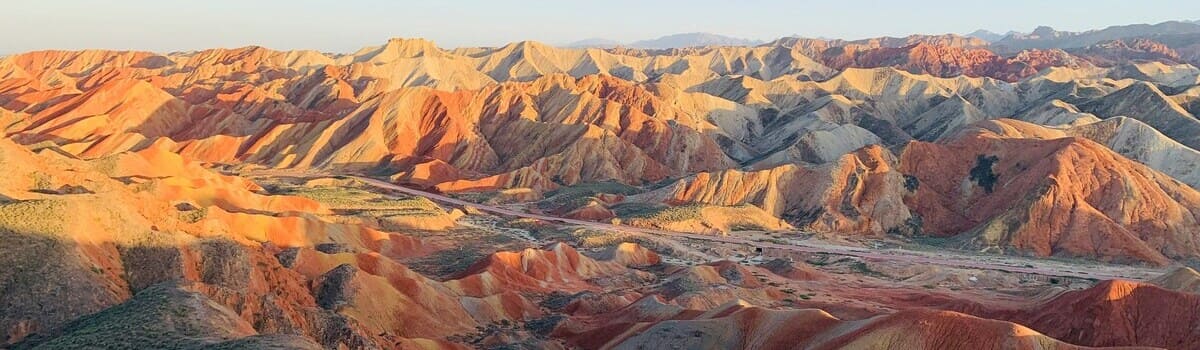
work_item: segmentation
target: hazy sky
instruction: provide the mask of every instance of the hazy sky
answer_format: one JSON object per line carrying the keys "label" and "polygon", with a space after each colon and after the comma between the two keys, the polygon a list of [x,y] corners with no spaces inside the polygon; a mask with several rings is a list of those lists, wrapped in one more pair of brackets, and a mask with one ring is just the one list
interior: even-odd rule
{"label": "hazy sky", "polygon": [[1150,23],[1182,19],[1200,19],[1200,1],[1123,0],[889,1],[856,0],[792,1],[745,0],[739,1],[694,0],[510,1],[496,0],[422,1],[345,0],[339,1],[292,0],[218,0],[192,1],[140,0],[5,0],[0,28],[0,54],[42,49],[114,48],[165,51],[257,45],[278,49],[306,48],[345,53],[367,45],[378,45],[390,37],[425,37],[444,47],[499,45],[510,41],[535,40],[555,44],[596,37],[625,41],[653,38],[669,34],[700,31],[753,39],[767,40],[790,35],[854,39],[881,35],[900,36],[915,33],[965,33],[978,29],[1031,31],[1036,25],[1049,25],[1058,29],[1077,31],[1121,24]]}

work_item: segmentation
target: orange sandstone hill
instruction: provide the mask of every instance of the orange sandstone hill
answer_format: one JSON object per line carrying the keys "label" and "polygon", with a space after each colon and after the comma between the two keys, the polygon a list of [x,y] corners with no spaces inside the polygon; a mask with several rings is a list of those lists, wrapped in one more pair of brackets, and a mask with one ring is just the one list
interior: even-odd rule
{"label": "orange sandstone hill", "polygon": [[[969,246],[1024,250],[1039,255],[1096,256],[1111,260],[1133,260],[1164,264],[1168,258],[1193,257],[1200,253],[1195,236],[1197,210],[1200,206],[1199,192],[1163,174],[1124,158],[1103,146],[1086,139],[1072,137],[1049,140],[1007,138],[984,129],[964,131],[960,136],[938,144],[916,143],[906,147],[900,161],[901,171],[916,178],[916,192],[905,200],[919,214],[925,231],[935,235],[957,235]],[[1130,198],[1138,198],[1136,206],[1127,204]]]}
{"label": "orange sandstone hill", "polygon": [[249,47],[164,54],[132,51],[40,51],[0,57],[0,348],[112,347],[317,348],[357,349],[564,348],[1027,348],[1072,349],[1087,345],[1198,348],[1196,273],[1184,267],[1149,284],[986,271],[813,255],[761,264],[725,243],[699,248],[695,242],[478,213],[469,206],[450,208],[404,193],[373,190],[339,174],[368,176],[514,210],[667,230],[739,235],[781,242],[814,233],[835,239],[928,242],[941,249],[1163,266],[1200,260],[1198,137],[1200,69],[1190,65],[1186,38],[1121,38],[997,53],[984,41],[950,34],[850,41],[788,38],[757,47],[704,47],[666,50],[558,48],[530,41],[489,48],[443,49],[424,39],[396,39],[346,55]]}
{"label": "orange sandstone hill", "polygon": [[869,234],[918,234],[947,237],[965,247],[1019,252],[1032,255],[1097,257],[1102,260],[1166,264],[1172,259],[1200,257],[1196,237],[1200,192],[1146,166],[1127,159],[1091,140],[1073,137],[1051,139],[1011,136],[1011,127],[1026,129],[1021,135],[1051,132],[1039,126],[1011,120],[988,121],[936,143],[914,142],[906,146],[898,159],[879,146],[867,147],[819,167],[786,166],[750,172],[735,170],[699,174],[652,193],[631,197],[635,200],[674,203],[700,202],[721,205],[752,204],[816,231]]}
{"label": "orange sandstone hill", "polygon": [[[1183,87],[1200,74],[1181,67],[1136,63],[1111,69],[1064,64],[1014,83],[972,76],[956,60],[982,54],[978,45],[943,38],[915,37],[899,41],[828,43],[781,41],[775,47],[695,49],[624,54],[618,51],[560,49],[527,41],[493,49],[443,50],[424,40],[395,40],[345,56],[252,47],[166,55],[117,51],[42,51],[0,59],[0,99],[6,136],[25,145],[49,143],[76,157],[94,159],[155,146],[207,163],[386,174],[393,180],[447,192],[486,192],[517,188],[533,198],[559,187],[606,181],[667,188],[623,200],[671,204],[752,205],[788,224],[756,219],[771,228],[799,227],[824,232],[950,236],[961,247],[1154,263],[1197,256],[1193,190],[1121,156],[1127,156],[1193,184],[1189,168],[1161,158],[1163,153],[1110,136],[1100,145],[1081,140],[1053,140],[1048,131],[996,136],[960,132],[974,123],[1011,115],[1049,125],[1080,125],[1127,115],[1177,142],[1175,154],[1191,153],[1186,92],[1174,97],[1152,84]],[[832,70],[804,57],[840,46],[881,51],[900,50],[917,59],[936,58],[937,63],[883,64],[920,73],[945,69],[954,79],[917,75],[890,68]],[[564,215],[599,220],[621,216],[617,202],[603,200],[559,210]],[[789,61],[789,65],[767,64],[767,56]],[[709,223],[656,226],[687,229]],[[1150,107],[1135,107],[1125,101],[1132,97]]]}

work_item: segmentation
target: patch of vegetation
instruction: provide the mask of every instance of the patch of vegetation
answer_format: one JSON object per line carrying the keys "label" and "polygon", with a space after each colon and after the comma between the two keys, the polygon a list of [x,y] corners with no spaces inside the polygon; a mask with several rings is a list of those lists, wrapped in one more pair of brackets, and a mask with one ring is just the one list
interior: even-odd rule
{"label": "patch of vegetation", "polygon": [[905,174],[903,175],[904,181],[904,186],[907,191],[912,192],[916,191],[919,187],[919,179],[914,176]]}
{"label": "patch of vegetation", "polygon": [[630,240],[629,234],[621,232],[581,229],[570,232],[574,246],[581,248],[587,248],[610,247]]}
{"label": "patch of vegetation", "polygon": [[14,345],[14,349],[36,348],[67,349],[134,349],[143,348],[166,349],[201,349],[223,340],[236,332],[234,324],[221,317],[228,316],[236,317],[236,314],[221,315],[216,305],[197,293],[182,290],[170,285],[159,285],[140,292],[128,301],[95,314],[85,316],[67,325],[63,330],[64,335],[51,339],[36,335],[22,343]]}
{"label": "patch of vegetation", "polygon": [[638,188],[620,183],[611,181],[603,182],[590,182],[561,187],[557,189],[549,191],[544,194],[545,199],[538,203],[538,206],[543,209],[551,209],[560,208],[569,205],[576,207],[581,205],[591,198],[603,194],[631,195],[640,192]]}
{"label": "patch of vegetation", "polygon": [[650,203],[632,202],[625,202],[613,205],[609,208],[617,217],[630,217],[636,213],[649,212],[655,211],[660,209],[665,206]]}
{"label": "patch of vegetation", "polygon": [[549,336],[558,324],[566,320],[566,316],[560,315],[552,315],[546,317],[529,320],[524,325],[525,329],[536,335],[544,337]]}
{"label": "patch of vegetation", "polygon": [[921,216],[916,213],[912,213],[912,216],[905,220],[903,224],[888,229],[887,233],[891,235],[912,236],[918,236],[923,234],[923,222]]}
{"label": "patch of vegetation", "polygon": [[849,267],[854,271],[859,274],[878,277],[887,277],[881,273],[870,268],[865,262],[860,261],[856,261],[851,263]]}
{"label": "patch of vegetation", "polygon": [[641,219],[646,219],[661,222],[676,222],[700,219],[700,212],[704,205],[698,204],[685,204],[687,205],[662,207],[629,213],[622,218]]}
{"label": "patch of vegetation", "polygon": [[768,231],[765,227],[755,223],[746,223],[740,222],[734,224],[730,226],[730,231]]}
{"label": "patch of vegetation", "polygon": [[357,188],[345,187],[323,186],[314,187],[295,186],[279,188],[280,194],[299,196],[315,200],[333,209],[352,210],[392,210],[391,215],[426,214],[433,212],[441,213],[437,204],[426,198],[399,194],[390,196],[386,196],[373,192]]}
{"label": "patch of vegetation", "polygon": [[660,189],[676,183],[680,179],[674,178],[670,178],[668,177],[651,184],[644,186],[644,191],[652,191]]}
{"label": "patch of vegetation", "polygon": [[484,192],[464,192],[454,193],[450,194],[450,197],[473,203],[483,203],[487,202],[496,197],[500,193],[497,191],[486,191]]}
{"label": "patch of vegetation", "polygon": [[992,167],[995,162],[998,161],[998,157],[993,155],[992,156],[978,155],[975,166],[970,171],[970,179],[985,189],[986,193],[992,193],[994,189],[994,186],[998,179],[998,175],[993,172]]}
{"label": "patch of vegetation", "polygon": [[64,202],[53,200],[26,200],[0,204],[0,229],[9,229],[18,232],[48,236],[54,236],[61,235],[64,230],[63,224],[67,207]]}
{"label": "patch of vegetation", "polygon": [[96,170],[106,176],[110,176],[111,177],[116,175],[118,155],[110,155],[100,158],[96,159],[91,162]]}
{"label": "patch of vegetation", "polygon": [[33,172],[29,174],[34,187],[30,190],[41,191],[48,191],[52,190],[53,185],[50,177],[48,174],[40,172]]}
{"label": "patch of vegetation", "polygon": [[453,249],[448,249],[437,251],[418,261],[413,261],[408,264],[413,270],[419,272],[437,277],[445,277],[465,270],[477,261],[486,257],[482,247],[460,247]]}
{"label": "patch of vegetation", "polygon": [[614,181],[605,181],[601,182],[595,182],[579,183],[574,185],[563,187],[550,191],[546,192],[546,197],[565,196],[577,196],[581,195],[590,196],[603,193],[608,194],[631,195],[639,192],[638,188]]}
{"label": "patch of vegetation", "polygon": [[828,255],[823,254],[819,254],[805,261],[807,264],[820,267],[821,266],[825,266],[831,263]]}
{"label": "patch of vegetation", "polygon": [[195,223],[200,221],[207,217],[208,211],[208,207],[202,207],[189,210],[179,211],[178,216],[179,220],[189,223]]}
{"label": "patch of vegetation", "polygon": [[568,293],[561,291],[554,291],[546,296],[546,298],[538,305],[555,311],[560,311],[569,306],[571,302],[587,296],[595,295],[595,293],[590,291],[586,291],[574,293]]}

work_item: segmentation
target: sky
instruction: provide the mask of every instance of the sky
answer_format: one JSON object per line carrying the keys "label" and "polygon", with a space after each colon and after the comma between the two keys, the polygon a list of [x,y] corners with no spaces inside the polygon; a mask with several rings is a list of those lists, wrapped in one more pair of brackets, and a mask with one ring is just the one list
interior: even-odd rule
{"label": "sky", "polygon": [[711,0],[609,0],[597,1],[435,0],[413,1],[358,0],[325,1],[307,0],[217,0],[195,1],[133,0],[6,0],[0,27],[0,54],[46,49],[80,49],[91,48],[147,50],[163,52],[254,45],[277,49],[313,49],[329,52],[352,52],[364,46],[378,45],[392,37],[421,37],[435,41],[440,47],[495,46],[519,40],[535,40],[551,44],[562,44],[589,38],[604,38],[626,42],[688,32],[707,32],[750,39],[769,40],[790,35],[851,39],[915,34],[967,33],[979,29],[1027,32],[1042,24],[1061,30],[1081,31],[1114,25],[1200,19],[1200,1],[1125,0],[887,1],[863,0],[852,1],[838,0],[810,1],[760,0],[723,1]]}

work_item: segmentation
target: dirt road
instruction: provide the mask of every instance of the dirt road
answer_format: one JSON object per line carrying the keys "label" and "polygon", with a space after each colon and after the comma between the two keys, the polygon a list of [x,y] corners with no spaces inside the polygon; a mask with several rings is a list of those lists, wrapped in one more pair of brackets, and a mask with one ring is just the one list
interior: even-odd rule
{"label": "dirt road", "polygon": [[821,253],[851,256],[872,260],[897,261],[920,264],[931,264],[954,267],[993,270],[1061,277],[1109,279],[1148,280],[1167,271],[1162,269],[1100,264],[1073,264],[1060,261],[1011,257],[970,255],[951,252],[934,253],[895,249],[871,249],[823,244],[808,244],[802,241],[794,241],[786,244],[758,241],[728,236],[706,235],[618,225],[535,214],[469,202],[442,195],[417,190],[366,177],[348,176],[372,186],[427,198],[438,202],[460,206],[469,206],[488,213],[541,220],[581,226],[594,229],[620,231],[733,244],[740,244],[754,247],[806,253]]}

